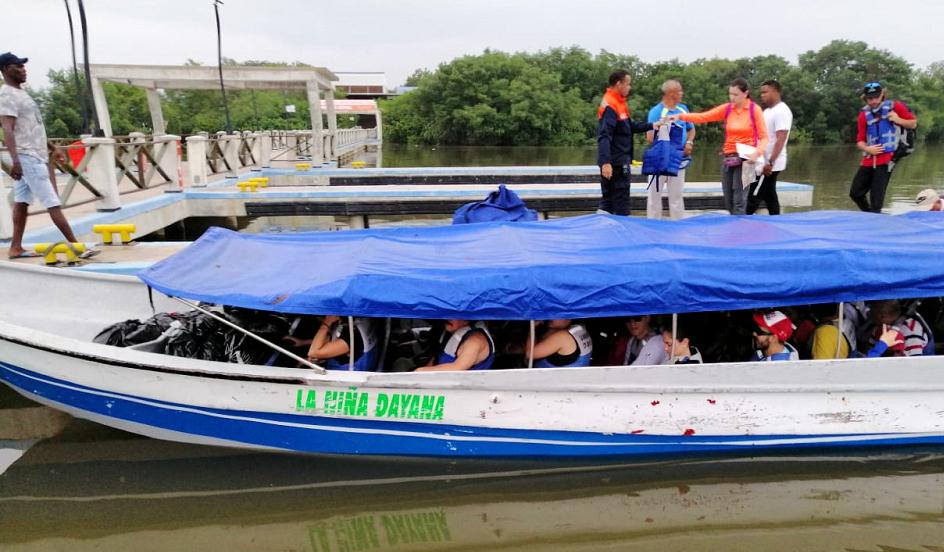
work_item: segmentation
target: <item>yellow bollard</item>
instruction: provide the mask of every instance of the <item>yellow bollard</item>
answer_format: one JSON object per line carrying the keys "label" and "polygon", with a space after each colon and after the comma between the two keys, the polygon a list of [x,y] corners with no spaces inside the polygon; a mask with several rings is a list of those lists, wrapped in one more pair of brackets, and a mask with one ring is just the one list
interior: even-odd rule
{"label": "yellow bollard", "polygon": [[99,224],[93,225],[93,232],[100,234],[102,237],[102,243],[114,245],[114,235],[117,234],[120,236],[120,243],[128,243],[131,239],[131,234],[137,231],[135,224],[125,223],[123,224]]}
{"label": "yellow bollard", "polygon": [[358,169],[366,167],[366,162],[362,161],[354,161],[350,164],[352,168],[358,168]]}
{"label": "yellow bollard", "polygon": [[63,242],[59,242],[54,244],[46,243],[41,243],[35,244],[34,248],[35,252],[44,255],[44,260],[47,265],[58,264],[58,254],[65,254],[66,258],[69,263],[74,263],[78,261],[77,253],[80,254],[86,252],[86,247],[84,243],[72,243],[70,248],[69,244]]}
{"label": "yellow bollard", "polygon": [[256,192],[259,185],[259,182],[249,181],[245,181],[243,182],[239,182],[237,185],[240,189],[241,192]]}
{"label": "yellow bollard", "polygon": [[265,188],[268,186],[269,178],[267,177],[253,177],[249,179],[249,182],[256,182],[261,188]]}
{"label": "yellow bollard", "polygon": [[295,165],[295,169],[301,171],[306,171],[311,169],[312,165],[309,163],[296,163]]}

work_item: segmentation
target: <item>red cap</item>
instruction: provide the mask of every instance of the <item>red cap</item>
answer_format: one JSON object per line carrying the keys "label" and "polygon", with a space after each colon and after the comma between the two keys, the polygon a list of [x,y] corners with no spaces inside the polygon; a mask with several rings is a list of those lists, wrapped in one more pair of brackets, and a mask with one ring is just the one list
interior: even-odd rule
{"label": "red cap", "polygon": [[772,311],[766,314],[756,313],[753,316],[754,321],[759,327],[768,331],[777,337],[779,341],[784,342],[788,340],[792,335],[795,328],[790,319],[780,311]]}

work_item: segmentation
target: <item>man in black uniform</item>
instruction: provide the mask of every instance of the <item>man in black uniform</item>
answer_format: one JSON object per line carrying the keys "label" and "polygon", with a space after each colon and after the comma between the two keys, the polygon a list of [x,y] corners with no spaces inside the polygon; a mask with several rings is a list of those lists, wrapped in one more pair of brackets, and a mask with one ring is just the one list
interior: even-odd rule
{"label": "man in black uniform", "polygon": [[608,79],[609,85],[598,110],[598,163],[600,167],[601,177],[602,198],[598,212],[622,215],[630,215],[630,164],[633,158],[633,133],[643,133],[658,127],[659,123],[637,122],[632,121],[626,101],[631,89],[631,77],[626,70],[616,70]]}

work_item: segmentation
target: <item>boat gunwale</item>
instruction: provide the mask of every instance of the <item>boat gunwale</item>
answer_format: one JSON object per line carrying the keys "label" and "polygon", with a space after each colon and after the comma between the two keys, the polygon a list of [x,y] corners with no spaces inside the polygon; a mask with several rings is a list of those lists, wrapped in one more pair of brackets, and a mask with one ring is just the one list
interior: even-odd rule
{"label": "boat gunwale", "polygon": [[[355,386],[365,388],[391,388],[451,391],[488,391],[554,393],[630,394],[824,393],[882,393],[889,392],[934,393],[944,391],[944,381],[932,381],[940,368],[932,366],[913,369],[928,374],[927,381],[903,382],[900,372],[893,372],[891,367],[877,368],[895,378],[885,382],[862,382],[862,364],[866,362],[872,368],[879,364],[936,364],[934,357],[869,358],[767,362],[715,363],[679,365],[572,367],[567,368],[513,369],[425,373],[334,371],[321,375],[307,369],[238,364],[178,357],[89,342],[0,321],[0,341],[111,367],[212,379],[315,386]],[[609,380],[603,383],[581,383],[568,380],[561,382],[540,378],[517,379],[524,375],[542,375],[551,369],[557,374],[580,374],[604,376],[620,375],[619,381]],[[732,383],[741,379],[730,375],[738,370],[767,373],[781,377],[785,374],[798,376],[794,382],[770,382],[761,385]],[[822,382],[802,383],[803,375],[823,374]],[[704,381],[687,384],[679,382],[680,376],[700,376]],[[849,378],[836,378],[836,374],[825,374],[831,369],[848,372]],[[649,376],[653,383],[635,381],[636,376]],[[711,382],[728,371],[729,381]],[[114,355],[104,354],[105,350],[118,353]],[[671,383],[658,382],[659,378]]]}

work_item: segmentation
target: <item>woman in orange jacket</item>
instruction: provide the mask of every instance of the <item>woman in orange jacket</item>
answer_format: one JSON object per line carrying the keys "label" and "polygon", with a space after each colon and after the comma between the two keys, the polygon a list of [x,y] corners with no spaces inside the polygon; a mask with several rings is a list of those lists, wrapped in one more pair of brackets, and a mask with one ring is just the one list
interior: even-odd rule
{"label": "woman in orange jacket", "polygon": [[722,188],[725,208],[732,214],[741,215],[746,214],[748,187],[742,184],[742,160],[737,153],[737,143],[755,146],[755,153],[747,159],[753,163],[767,149],[767,131],[762,109],[750,99],[750,86],[746,80],[739,78],[730,83],[728,94],[730,101],[703,112],[695,113],[684,113],[671,117],[696,124],[725,121],[725,136],[723,148],[724,158],[721,169]]}

